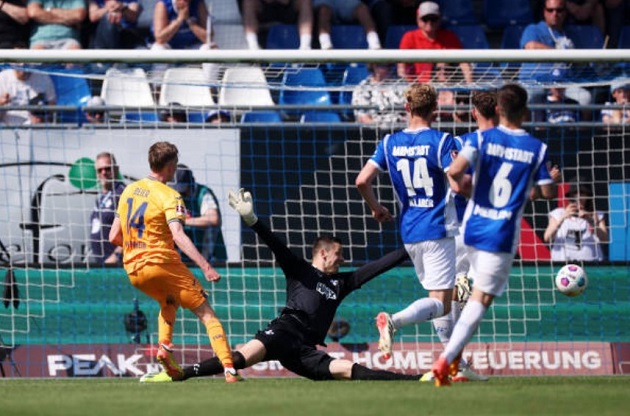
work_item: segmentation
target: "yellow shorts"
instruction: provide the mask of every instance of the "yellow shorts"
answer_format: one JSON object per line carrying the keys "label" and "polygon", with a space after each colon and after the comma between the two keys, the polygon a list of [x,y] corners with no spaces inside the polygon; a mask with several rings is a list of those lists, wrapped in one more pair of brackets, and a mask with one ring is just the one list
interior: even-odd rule
{"label": "yellow shorts", "polygon": [[188,309],[195,309],[207,300],[207,294],[196,277],[192,273],[183,263],[179,264],[175,263],[165,263],[161,264],[147,264],[133,273],[129,274],[129,278],[132,285],[157,301],[162,305],[170,304],[177,307],[181,306]]}

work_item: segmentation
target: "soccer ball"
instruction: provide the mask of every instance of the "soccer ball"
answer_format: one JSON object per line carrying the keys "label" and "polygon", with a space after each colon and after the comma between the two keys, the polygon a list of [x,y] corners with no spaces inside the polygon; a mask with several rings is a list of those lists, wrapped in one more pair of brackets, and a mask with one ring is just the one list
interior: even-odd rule
{"label": "soccer ball", "polygon": [[588,284],[588,280],[586,272],[580,266],[573,264],[567,264],[559,270],[555,278],[555,284],[559,291],[566,296],[573,297],[577,296],[584,292]]}

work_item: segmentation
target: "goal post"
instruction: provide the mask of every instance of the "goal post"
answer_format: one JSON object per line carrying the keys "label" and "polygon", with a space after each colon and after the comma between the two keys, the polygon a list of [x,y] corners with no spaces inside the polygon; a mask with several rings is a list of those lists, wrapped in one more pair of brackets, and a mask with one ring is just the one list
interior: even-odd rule
{"label": "goal post", "polygon": [[[145,51],[54,51],[0,50],[0,60],[6,68],[23,68],[52,76],[58,88],[69,79],[80,78],[90,90],[77,101],[59,102],[67,91],[57,90],[58,106],[44,106],[52,115],[43,125],[0,125],[0,281],[5,282],[0,293],[0,362],[9,376],[117,375],[136,376],[157,368],[152,348],[157,336],[157,303],[131,287],[123,268],[96,265],[89,250],[90,215],[99,191],[92,161],[100,151],[114,153],[126,183],[148,174],[147,150],[155,140],[168,140],[179,146],[180,161],[190,167],[197,181],[213,189],[220,207],[226,259],[215,264],[223,280],[209,285],[194,267],[233,345],[245,343],[278,314],[285,301],[285,279],[268,249],[227,204],[227,191],[244,187],[252,192],[258,216],[286,241],[294,252],[310,260],[312,239],[324,232],[341,237],[348,267],[357,267],[402,245],[396,223],[380,225],[371,216],[353,181],[383,135],[404,127],[404,123],[364,124],[353,120],[353,105],[338,98],[352,93],[357,83],[342,83],[347,67],[372,63],[417,62],[475,62],[477,78],[469,86],[456,69],[436,89],[464,92],[498,87],[507,82],[522,82],[527,88],[580,87],[590,91],[591,103],[573,105],[590,118],[567,123],[531,120],[524,127],[548,145],[550,159],[564,171],[558,200],[526,204],[518,253],[506,292],[489,310],[468,352],[481,373],[500,375],[610,374],[630,371],[623,366],[630,356],[630,209],[630,148],[625,124],[603,124],[598,114],[610,100],[610,82],[630,82],[626,67],[630,50],[568,50],[546,51],[497,50],[419,51],[380,50],[284,51],[277,50]],[[404,264],[365,285],[343,302],[335,319],[348,321],[350,332],[341,339],[327,338],[330,351],[373,367],[413,373],[424,372],[442,347],[430,323],[406,327],[396,333],[393,360],[384,360],[378,351],[374,316],[381,310],[396,312],[424,294],[410,264]],[[589,288],[578,298],[566,298],[555,289],[553,277],[564,263],[551,261],[549,245],[541,241],[552,209],[562,204],[571,180],[594,189],[595,208],[604,214],[611,239],[604,247],[605,260],[581,263],[589,275]],[[175,332],[178,358],[185,366],[212,355],[205,330],[190,311],[179,311]],[[110,116],[103,124],[92,124],[82,117],[92,108],[87,99],[101,94],[110,67],[119,70],[106,82],[129,104],[104,103]],[[566,80],[519,80],[518,64],[525,62],[573,68],[579,76]],[[210,62],[221,67],[215,79],[166,79],[162,65],[198,69]],[[328,93],[329,102],[323,106],[279,103],[281,93],[303,90]],[[303,68],[320,68],[326,83],[307,87],[284,83],[285,75]],[[476,129],[473,119],[436,120],[433,127],[457,135]],[[398,209],[389,182],[383,175],[376,184],[380,199],[396,214]],[[227,68],[261,68],[266,85],[244,75],[227,80]],[[198,100],[191,103],[159,100],[171,86],[196,87],[178,97]],[[300,115],[313,109],[341,114],[337,121],[304,121]],[[249,101],[238,104],[221,102],[222,93],[250,91]],[[246,121],[244,113],[278,112],[281,121]],[[276,363],[253,368],[250,375],[286,375]],[[438,107],[438,112],[470,111],[469,99]],[[174,124],[162,118],[177,111],[185,113],[185,120]],[[230,117],[217,124],[205,121],[218,110]],[[271,101],[260,101],[250,92],[266,88]],[[147,317],[147,328],[132,324],[140,311]],[[546,111],[554,105],[532,103],[532,110]],[[407,84],[400,80],[387,84],[389,88],[404,88]],[[393,105],[378,111],[402,111]],[[79,118],[61,118],[67,112]]]}

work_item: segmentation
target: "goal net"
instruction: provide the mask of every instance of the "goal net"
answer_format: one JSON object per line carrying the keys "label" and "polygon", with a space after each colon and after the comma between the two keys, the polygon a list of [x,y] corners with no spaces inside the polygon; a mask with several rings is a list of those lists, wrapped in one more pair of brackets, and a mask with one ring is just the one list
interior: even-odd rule
{"label": "goal net", "polygon": [[[402,246],[397,224],[377,224],[353,184],[357,174],[384,135],[405,127],[404,109],[397,97],[409,84],[394,76],[375,87],[361,87],[360,82],[381,66],[402,61],[449,62],[443,79],[433,82],[442,97],[433,127],[458,136],[476,129],[469,104],[471,91],[497,88],[507,82],[520,82],[542,99],[530,105],[532,116],[525,129],[548,144],[550,159],[564,171],[557,201],[526,203],[518,252],[505,295],[495,300],[466,353],[481,373],[502,375],[605,374],[622,372],[630,354],[630,235],[629,231],[630,180],[627,123],[602,123],[602,113],[628,109],[614,104],[610,85],[630,83],[622,55],[603,51],[555,55],[533,55],[463,51],[459,54],[392,51],[268,51],[172,52],[98,55],[96,51],[31,55],[29,51],[3,51],[6,68],[50,76],[56,92],[56,104],[44,101],[9,107],[7,111],[39,113],[41,124],[0,123],[0,260],[3,303],[0,307],[0,363],[7,375],[56,376],[138,375],[159,368],[153,357],[157,334],[158,303],[133,288],[121,266],[99,264],[90,245],[91,215],[101,191],[94,165],[95,156],[104,151],[114,154],[120,169],[120,178],[125,184],[148,175],[147,150],[154,141],[167,140],[179,146],[180,161],[191,169],[197,182],[213,190],[220,211],[223,252],[213,260],[223,279],[210,285],[194,266],[233,345],[245,343],[277,315],[285,300],[285,279],[268,249],[227,204],[227,192],[242,187],[252,192],[257,213],[296,253],[310,260],[313,238],[325,232],[341,237],[348,268],[354,268]],[[349,332],[340,338],[336,327],[327,340],[329,351],[369,366],[413,373],[427,371],[442,347],[430,323],[408,326],[396,332],[393,360],[384,360],[376,347],[375,315],[380,311],[396,312],[426,294],[408,263],[372,281],[344,301],[335,319],[349,323]],[[542,241],[552,211],[567,204],[570,185],[592,188],[594,208],[604,216],[610,240],[601,244],[602,257],[593,261],[572,261],[585,267],[590,282],[584,294],[571,299],[555,289],[554,275],[567,261],[552,261],[551,245]],[[186,366],[212,355],[204,328],[190,311],[180,310],[174,332],[178,358]],[[399,211],[388,180],[384,175],[377,182],[378,197],[395,215]],[[249,375],[286,375],[278,364],[260,364]],[[552,89],[562,89],[574,102],[556,103],[546,100]],[[384,94],[382,101],[352,101],[366,89]],[[473,84],[464,82],[459,62],[473,62]],[[544,77],[520,79],[523,61]],[[577,230],[570,237],[578,247],[584,235]],[[361,115],[373,116],[374,122],[359,121]]]}

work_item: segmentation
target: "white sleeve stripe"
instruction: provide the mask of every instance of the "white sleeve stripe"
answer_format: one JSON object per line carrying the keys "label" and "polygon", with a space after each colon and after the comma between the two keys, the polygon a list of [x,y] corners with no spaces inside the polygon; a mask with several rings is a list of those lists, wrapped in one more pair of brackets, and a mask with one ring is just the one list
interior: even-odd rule
{"label": "white sleeve stripe", "polygon": [[441,157],[442,153],[442,149],[444,144],[444,142],[448,134],[449,133],[443,133],[443,134],[439,142],[438,149],[437,157],[437,161],[438,167],[443,168],[442,163]]}
{"label": "white sleeve stripe", "polygon": [[[533,173],[538,171],[543,161],[544,157],[545,153],[546,155],[547,145],[543,142],[539,151],[537,162],[534,171],[533,169]],[[551,183],[552,183],[552,181],[548,182],[547,180],[536,181],[538,185],[545,185]]]}
{"label": "white sleeve stripe", "polygon": [[383,172],[384,170],[378,163],[371,159],[370,159],[366,162],[375,166],[379,171]]}
{"label": "white sleeve stripe", "polygon": [[[387,147],[388,141],[390,137],[390,134],[386,134],[384,138],[383,139],[383,150],[388,170],[390,170],[388,153],[387,151]],[[374,162],[370,159],[377,167],[382,173],[384,171],[381,166],[380,166],[375,162]]]}

